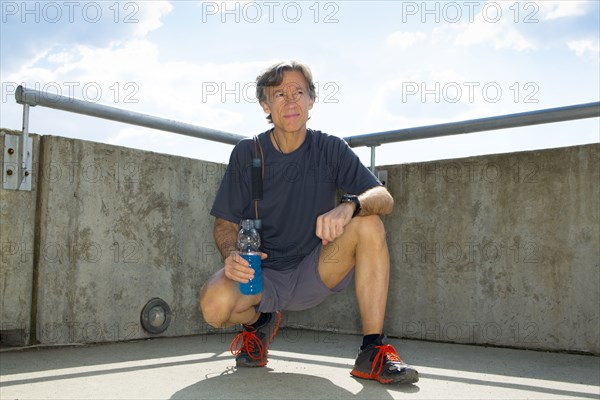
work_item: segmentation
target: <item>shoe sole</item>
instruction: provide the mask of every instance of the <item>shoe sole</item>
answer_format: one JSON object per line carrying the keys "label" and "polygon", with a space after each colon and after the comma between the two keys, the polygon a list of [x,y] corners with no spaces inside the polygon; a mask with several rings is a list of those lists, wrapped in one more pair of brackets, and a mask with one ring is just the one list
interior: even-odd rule
{"label": "shoe sole", "polygon": [[241,362],[236,359],[236,367],[246,367],[250,368],[257,367],[263,367],[267,365],[268,361],[268,349],[274,337],[278,330],[280,324],[281,318],[281,312],[276,312],[277,319],[276,324],[270,337],[269,338],[267,345],[265,349],[265,358],[264,362],[258,363],[245,363]]}
{"label": "shoe sole", "polygon": [[410,370],[396,378],[390,378],[386,379],[381,377],[377,375],[373,375],[366,373],[354,369],[351,371],[351,375],[363,379],[376,380],[382,384],[413,384],[419,382],[418,372],[414,370]]}

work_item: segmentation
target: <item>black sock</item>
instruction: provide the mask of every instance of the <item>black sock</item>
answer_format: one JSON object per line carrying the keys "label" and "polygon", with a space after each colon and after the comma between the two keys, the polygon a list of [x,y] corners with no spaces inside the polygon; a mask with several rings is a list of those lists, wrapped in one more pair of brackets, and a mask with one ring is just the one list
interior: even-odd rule
{"label": "black sock", "polygon": [[380,334],[369,334],[371,335],[367,335],[363,336],[363,340],[362,345],[360,349],[362,350],[371,344],[375,343],[379,337],[382,335]]}
{"label": "black sock", "polygon": [[261,313],[257,321],[250,325],[246,325],[249,327],[256,329],[260,327],[269,322],[271,317],[271,313]]}

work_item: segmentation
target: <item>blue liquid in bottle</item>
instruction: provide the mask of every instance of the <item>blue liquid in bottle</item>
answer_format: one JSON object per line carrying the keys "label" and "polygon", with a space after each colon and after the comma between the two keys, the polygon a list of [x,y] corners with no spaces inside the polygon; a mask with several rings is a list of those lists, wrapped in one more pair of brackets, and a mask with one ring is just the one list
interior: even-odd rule
{"label": "blue liquid in bottle", "polygon": [[247,283],[240,283],[240,292],[245,295],[254,295],[260,293],[263,287],[262,278],[261,258],[259,253],[260,241],[260,236],[254,226],[254,220],[248,219],[243,221],[242,219],[240,231],[238,235],[238,247],[240,251],[240,255],[250,263],[250,267],[255,270],[254,278]]}

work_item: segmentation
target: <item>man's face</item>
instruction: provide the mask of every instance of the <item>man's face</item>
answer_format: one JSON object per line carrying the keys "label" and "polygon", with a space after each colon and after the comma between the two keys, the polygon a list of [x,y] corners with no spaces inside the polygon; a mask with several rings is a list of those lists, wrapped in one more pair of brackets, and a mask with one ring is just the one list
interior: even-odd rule
{"label": "man's face", "polygon": [[307,83],[302,73],[298,71],[286,71],[283,76],[283,80],[280,85],[267,88],[267,100],[261,103],[263,109],[266,113],[270,113],[275,129],[288,133],[297,133],[305,130],[309,111],[312,107],[315,99],[310,97]]}

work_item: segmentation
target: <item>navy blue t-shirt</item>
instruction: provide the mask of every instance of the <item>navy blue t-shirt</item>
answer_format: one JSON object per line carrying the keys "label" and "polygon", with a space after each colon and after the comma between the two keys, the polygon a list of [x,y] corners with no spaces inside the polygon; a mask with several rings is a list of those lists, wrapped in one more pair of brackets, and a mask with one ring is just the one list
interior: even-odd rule
{"label": "navy blue t-shirt", "polygon": [[[364,165],[343,139],[307,128],[305,142],[292,153],[284,154],[276,150],[270,139],[270,130],[258,136],[264,156],[263,200],[258,201],[258,212],[263,224],[261,250],[269,255],[262,267],[283,270],[294,267],[319,244],[320,240],[315,234],[317,217],[336,207],[335,195],[338,188],[349,194],[360,194],[369,189],[381,185],[377,179]],[[211,215],[238,224],[243,219],[255,219],[255,213],[251,190],[251,166],[255,151],[254,141],[250,138],[241,140],[232,151],[229,163],[211,210]]]}

